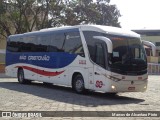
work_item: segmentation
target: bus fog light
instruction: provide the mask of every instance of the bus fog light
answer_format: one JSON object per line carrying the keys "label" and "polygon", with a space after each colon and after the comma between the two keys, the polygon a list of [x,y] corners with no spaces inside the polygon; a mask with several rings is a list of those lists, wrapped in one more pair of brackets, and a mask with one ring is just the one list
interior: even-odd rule
{"label": "bus fog light", "polygon": [[113,85],[111,86],[112,90],[116,90],[116,87]]}

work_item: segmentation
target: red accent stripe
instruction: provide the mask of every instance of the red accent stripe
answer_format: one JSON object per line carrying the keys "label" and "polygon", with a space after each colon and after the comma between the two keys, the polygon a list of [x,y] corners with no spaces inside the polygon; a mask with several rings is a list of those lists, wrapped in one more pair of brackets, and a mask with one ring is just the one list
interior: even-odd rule
{"label": "red accent stripe", "polygon": [[33,72],[41,75],[48,76],[56,76],[61,74],[66,70],[58,72],[56,71],[57,72],[52,72],[41,70],[34,68],[26,66],[16,66],[16,68],[22,67],[22,68]]}

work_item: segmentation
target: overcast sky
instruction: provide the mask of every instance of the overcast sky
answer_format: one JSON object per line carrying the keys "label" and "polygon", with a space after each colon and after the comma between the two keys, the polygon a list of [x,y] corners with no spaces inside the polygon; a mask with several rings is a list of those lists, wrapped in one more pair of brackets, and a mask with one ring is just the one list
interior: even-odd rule
{"label": "overcast sky", "polygon": [[160,29],[160,0],[111,0],[111,4],[116,4],[118,9],[119,9],[122,16],[122,17],[119,18],[119,20],[121,24],[122,28],[131,29],[129,30],[136,29]]}

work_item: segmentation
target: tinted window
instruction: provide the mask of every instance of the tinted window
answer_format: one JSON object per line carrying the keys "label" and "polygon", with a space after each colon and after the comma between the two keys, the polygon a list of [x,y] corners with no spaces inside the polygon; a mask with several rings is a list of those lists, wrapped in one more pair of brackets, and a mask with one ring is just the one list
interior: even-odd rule
{"label": "tinted window", "polygon": [[141,59],[145,61],[146,61],[145,59],[145,55],[143,51],[144,51],[139,38],[128,37],[124,36],[108,35],[107,36],[111,41],[112,39],[113,47],[112,64],[130,64],[132,58],[132,60],[135,59]]}
{"label": "tinted window", "polygon": [[8,38],[7,43],[7,50],[11,52],[20,52],[21,51],[23,38],[20,36],[15,36],[17,37],[13,36],[15,37]]}
{"label": "tinted window", "polygon": [[56,32],[52,33],[48,33],[34,34],[22,36],[12,36],[10,41],[9,39],[7,45],[7,48],[8,50],[14,52],[67,52],[73,54],[77,54],[83,56],[84,56],[84,53],[80,36],[79,32],[66,32],[68,33],[60,32]]}
{"label": "tinted window", "polygon": [[30,35],[26,35],[16,36],[12,36],[9,40],[8,38],[7,45],[7,50],[11,51],[12,52],[46,52],[47,50],[47,48],[50,44],[50,36],[48,35],[41,35],[37,34],[34,34]]}
{"label": "tinted window", "polygon": [[7,50],[11,52],[18,52],[18,47],[17,43],[12,41],[8,41],[7,44]]}
{"label": "tinted window", "polygon": [[76,54],[82,56],[84,56],[84,52],[82,44],[81,39],[79,32],[68,32],[67,34],[66,32],[66,37],[64,47],[65,52],[67,52],[72,54]]}
{"label": "tinted window", "polygon": [[49,51],[56,52],[62,52],[65,50],[62,49],[64,45],[65,38],[65,34],[63,33],[53,33],[51,36],[51,43],[49,47]]}
{"label": "tinted window", "polygon": [[105,58],[104,49],[102,45],[103,44],[96,44],[96,61],[95,62],[102,67],[105,68]]}
{"label": "tinted window", "polygon": [[47,34],[42,36],[38,36],[36,48],[36,52],[47,52],[48,50],[48,48],[51,43],[50,39],[50,35],[49,34],[47,35]]}
{"label": "tinted window", "polygon": [[93,36],[102,36],[102,34],[98,32],[90,31],[86,31],[82,33],[84,33],[84,35],[88,48],[91,60],[94,62],[96,62],[95,58],[96,58],[95,54],[96,50],[95,48],[97,48],[95,46],[96,42],[99,42],[99,40],[93,38]]}
{"label": "tinted window", "polygon": [[143,46],[141,45],[141,41],[138,39],[134,38],[130,38],[129,40],[128,38],[128,42],[129,46],[132,56],[133,59],[141,59],[145,61],[146,61],[145,58],[145,52],[143,51],[145,51]]}
{"label": "tinted window", "polygon": [[126,59],[126,56],[127,58],[129,54],[128,49],[128,44],[126,39],[121,37],[120,39],[120,37],[112,36],[106,36],[108,37],[112,40],[113,46],[113,50],[112,63],[119,63],[120,62],[121,63],[123,58],[123,60]]}
{"label": "tinted window", "polygon": [[135,75],[145,74],[147,71],[147,65],[145,53],[144,49],[139,38],[130,37],[126,36],[110,35],[105,35],[112,41],[113,45],[113,54],[110,55],[110,60],[109,65],[112,71],[115,72],[122,74]]}
{"label": "tinted window", "polygon": [[23,39],[23,41],[21,41],[21,45],[22,43],[20,52],[35,52],[36,50],[36,46],[37,42],[36,38],[37,40],[36,36],[24,36]]}

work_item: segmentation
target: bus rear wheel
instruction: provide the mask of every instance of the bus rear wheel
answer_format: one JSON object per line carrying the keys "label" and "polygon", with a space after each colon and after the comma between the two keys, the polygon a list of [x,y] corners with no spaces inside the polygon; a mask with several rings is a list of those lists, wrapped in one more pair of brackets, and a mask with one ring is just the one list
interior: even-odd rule
{"label": "bus rear wheel", "polygon": [[17,78],[18,76],[18,82],[22,84],[30,83],[31,81],[26,80],[24,76],[24,73],[23,69],[19,69],[18,72]]}
{"label": "bus rear wheel", "polygon": [[84,85],[84,81],[82,75],[80,75],[80,74],[76,76],[73,81],[73,89],[74,89],[76,93],[80,94],[84,93],[85,89]]}

